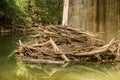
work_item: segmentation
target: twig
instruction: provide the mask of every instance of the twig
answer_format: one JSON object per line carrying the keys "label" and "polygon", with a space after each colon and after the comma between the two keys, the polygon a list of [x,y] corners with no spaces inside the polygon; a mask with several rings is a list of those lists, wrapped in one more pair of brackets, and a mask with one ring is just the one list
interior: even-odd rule
{"label": "twig", "polygon": [[75,31],[75,32],[87,35],[87,36],[96,37],[96,35],[93,35],[93,34],[89,32],[85,32],[75,28],[69,27],[66,28],[74,31]]}
{"label": "twig", "polygon": [[40,47],[48,45],[50,45],[50,40],[44,43],[38,44],[30,45],[30,47]]}
{"label": "twig", "polygon": [[64,53],[60,50],[52,39],[51,37],[50,40],[44,43],[40,44],[30,45],[30,47],[39,47],[47,45],[50,45],[51,44],[56,51],[60,53],[62,58],[66,61],[69,62],[69,59],[64,55],[66,54],[62,54]]}
{"label": "twig", "polygon": [[47,45],[50,45],[51,44],[56,51],[60,53],[62,58],[66,61],[69,62],[69,60],[65,55],[64,53],[63,55],[63,53],[57,46],[54,41],[50,38],[50,40],[44,43],[40,44],[30,45],[30,47],[39,47]]}
{"label": "twig", "polygon": [[21,46],[27,50],[28,52],[33,53],[30,49],[37,50],[35,48],[26,46],[27,45],[23,45],[23,44],[20,39],[19,42],[20,46]]}

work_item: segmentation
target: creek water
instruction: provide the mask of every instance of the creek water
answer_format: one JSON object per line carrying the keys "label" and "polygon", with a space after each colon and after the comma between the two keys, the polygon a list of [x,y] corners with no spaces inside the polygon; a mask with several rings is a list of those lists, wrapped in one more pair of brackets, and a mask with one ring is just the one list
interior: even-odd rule
{"label": "creek water", "polygon": [[66,68],[65,65],[39,65],[39,67],[33,66],[26,67],[22,64],[19,63],[19,66],[14,56],[10,57],[9,58],[10,53],[11,53],[17,48],[17,44],[18,40],[26,41],[27,40],[27,36],[26,35],[22,36],[14,36],[10,35],[12,36],[0,36],[0,80],[120,80],[120,63],[101,63],[103,64],[95,63],[78,63],[66,64]]}

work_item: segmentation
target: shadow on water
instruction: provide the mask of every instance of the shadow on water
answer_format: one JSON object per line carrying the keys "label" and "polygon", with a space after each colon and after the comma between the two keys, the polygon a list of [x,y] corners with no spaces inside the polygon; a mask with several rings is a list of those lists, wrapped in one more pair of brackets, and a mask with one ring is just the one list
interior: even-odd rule
{"label": "shadow on water", "polygon": [[16,41],[17,43],[18,41],[19,40],[26,41],[28,40],[28,36],[24,35],[25,36],[0,36],[0,80],[67,80],[65,79],[72,80],[120,80],[120,63],[114,63],[116,64],[110,63],[103,64],[95,63],[76,63],[60,65],[41,65],[37,66],[33,65],[26,65],[21,62],[16,62],[16,59],[13,57],[8,58],[8,55],[14,51],[17,47]]}
{"label": "shadow on water", "polygon": [[0,35],[0,80],[14,80],[11,78],[15,78],[12,76],[15,76],[11,73],[14,73],[14,70],[16,66],[16,61],[13,57],[9,58],[8,59],[8,55],[14,51],[14,49],[18,48],[17,47],[17,43],[19,39],[22,40],[26,40],[27,37],[25,36],[20,36],[6,35],[2,36],[4,35]]}

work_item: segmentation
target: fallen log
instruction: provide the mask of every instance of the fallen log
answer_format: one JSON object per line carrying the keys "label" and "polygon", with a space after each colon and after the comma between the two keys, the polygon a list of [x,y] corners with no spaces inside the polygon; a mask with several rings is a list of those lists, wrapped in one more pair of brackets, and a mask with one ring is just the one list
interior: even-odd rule
{"label": "fallen log", "polygon": [[64,61],[55,61],[49,60],[37,59],[22,59],[23,62],[31,64],[64,64],[66,62]]}
{"label": "fallen log", "polygon": [[108,44],[103,46],[104,47],[100,47],[96,50],[88,52],[82,53],[74,54],[72,55],[81,56],[90,56],[103,53],[106,51],[107,51],[107,50],[112,43],[113,43],[114,39],[112,39]]}

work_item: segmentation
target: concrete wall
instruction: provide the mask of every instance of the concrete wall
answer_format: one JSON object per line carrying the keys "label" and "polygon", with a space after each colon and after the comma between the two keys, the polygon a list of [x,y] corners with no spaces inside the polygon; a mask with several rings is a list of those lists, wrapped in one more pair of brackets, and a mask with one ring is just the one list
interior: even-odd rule
{"label": "concrete wall", "polygon": [[98,32],[103,34],[103,36],[108,36],[104,38],[107,40],[109,40],[114,37],[117,36],[120,30],[120,5],[119,7],[120,3],[120,0],[70,0],[69,5],[69,11],[68,24],[71,25],[81,28],[83,30],[85,30],[94,32]]}

